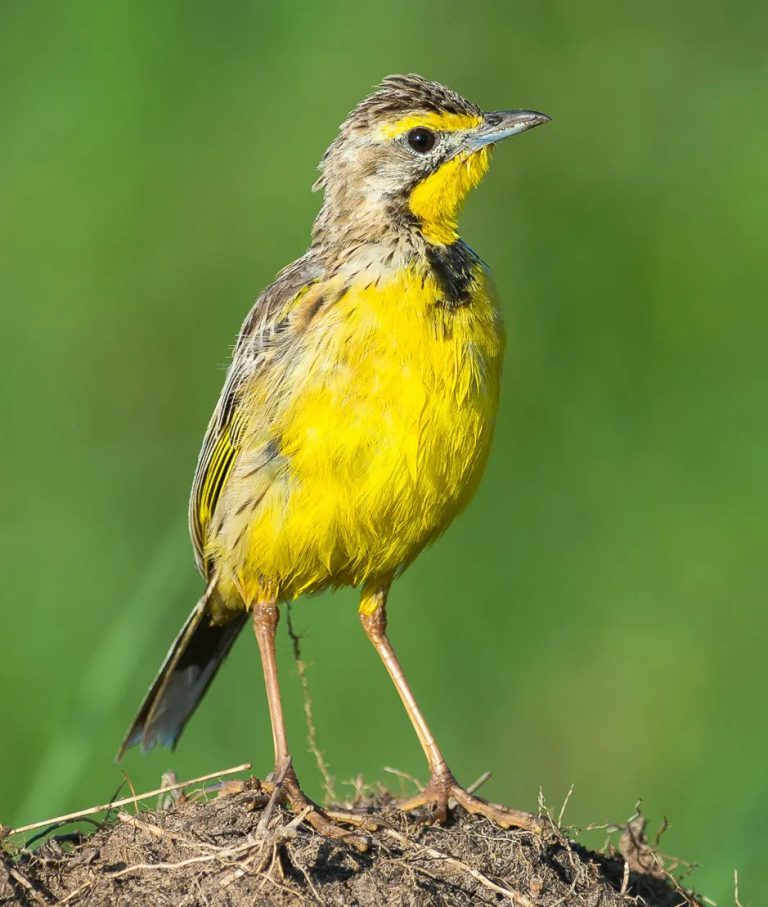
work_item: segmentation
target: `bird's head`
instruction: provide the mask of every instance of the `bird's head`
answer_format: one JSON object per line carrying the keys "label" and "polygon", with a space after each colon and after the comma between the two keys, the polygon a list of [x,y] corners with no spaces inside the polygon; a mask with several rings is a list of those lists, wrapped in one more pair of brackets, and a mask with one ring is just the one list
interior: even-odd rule
{"label": "bird's head", "polygon": [[456,221],[462,202],[487,172],[494,143],[549,121],[549,116],[533,111],[519,109],[485,112],[447,87],[415,75],[393,75],[385,78],[377,90],[358,104],[340,127],[340,133],[325,153],[320,165],[321,175],[315,187],[324,190],[325,200],[316,225],[316,234],[328,234],[329,228],[349,235],[368,229],[373,233],[390,225],[416,226],[428,242],[446,245],[457,238]]}

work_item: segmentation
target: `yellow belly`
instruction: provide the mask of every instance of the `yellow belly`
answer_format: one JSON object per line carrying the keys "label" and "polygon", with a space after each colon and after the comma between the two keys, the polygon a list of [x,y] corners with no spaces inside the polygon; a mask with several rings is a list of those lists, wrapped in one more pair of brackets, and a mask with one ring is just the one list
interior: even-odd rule
{"label": "yellow belly", "polygon": [[407,269],[385,285],[351,288],[309,331],[298,362],[293,364],[290,390],[269,432],[280,450],[279,464],[236,544],[219,546],[221,562],[230,570],[239,593],[250,604],[267,585],[286,598],[333,585],[356,585],[371,579],[385,579],[397,573],[444,530],[473,494],[488,453],[498,399],[503,334],[486,275],[480,274],[472,302],[450,310],[436,304],[440,294],[432,279]]}

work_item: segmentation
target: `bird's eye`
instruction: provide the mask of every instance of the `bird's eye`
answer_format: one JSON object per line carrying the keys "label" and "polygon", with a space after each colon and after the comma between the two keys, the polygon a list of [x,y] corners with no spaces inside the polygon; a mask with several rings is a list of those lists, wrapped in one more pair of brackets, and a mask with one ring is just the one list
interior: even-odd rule
{"label": "bird's eye", "polygon": [[434,147],[436,140],[436,134],[430,130],[423,127],[418,127],[408,131],[407,139],[409,146],[415,151],[422,153],[427,153]]}

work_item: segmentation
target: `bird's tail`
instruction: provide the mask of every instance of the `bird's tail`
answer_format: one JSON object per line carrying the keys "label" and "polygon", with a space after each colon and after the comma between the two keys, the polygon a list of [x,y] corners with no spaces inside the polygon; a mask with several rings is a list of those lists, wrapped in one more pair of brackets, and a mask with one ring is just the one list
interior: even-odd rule
{"label": "bird's tail", "polygon": [[246,611],[238,612],[229,622],[222,625],[211,623],[209,606],[215,590],[215,577],[193,610],[173,643],[118,752],[116,759],[120,760],[128,748],[140,744],[143,752],[157,744],[173,748],[247,619]]}

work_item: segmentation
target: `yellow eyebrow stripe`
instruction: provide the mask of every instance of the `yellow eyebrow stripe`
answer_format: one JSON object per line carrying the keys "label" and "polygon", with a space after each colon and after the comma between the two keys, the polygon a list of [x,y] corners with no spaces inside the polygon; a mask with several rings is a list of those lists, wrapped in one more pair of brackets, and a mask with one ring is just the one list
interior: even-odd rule
{"label": "yellow eyebrow stripe", "polygon": [[410,115],[392,123],[383,125],[380,131],[383,138],[394,138],[413,128],[421,126],[444,132],[452,132],[472,129],[480,125],[483,117],[473,115],[449,113],[427,112],[428,113]]}

